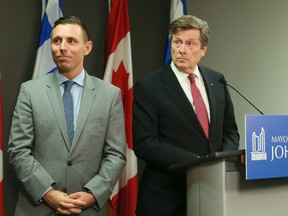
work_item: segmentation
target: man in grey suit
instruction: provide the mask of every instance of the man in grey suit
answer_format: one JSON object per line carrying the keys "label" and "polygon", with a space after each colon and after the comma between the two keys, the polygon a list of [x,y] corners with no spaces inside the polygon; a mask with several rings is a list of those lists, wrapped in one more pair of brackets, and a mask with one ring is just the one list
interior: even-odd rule
{"label": "man in grey suit", "polygon": [[227,87],[218,80],[224,78],[223,74],[209,68],[198,65],[202,57],[206,54],[209,38],[209,28],[208,23],[194,16],[187,15],[175,20],[170,27],[172,61],[163,67],[149,74],[134,85],[133,124],[134,150],[137,156],[147,163],[141,178],[137,204],[137,216],[186,216],[186,174],[169,169],[170,165],[192,160],[213,152],[239,149],[239,138],[237,126],[235,119],[233,105]]}
{"label": "man in grey suit", "polygon": [[[15,212],[15,216],[44,216],[60,214],[65,215],[78,214],[82,216],[106,215],[105,203],[109,198],[126,162],[125,149],[125,136],[123,108],[120,89],[95,77],[89,75],[83,68],[84,57],[90,53],[92,46],[86,27],[76,16],[63,17],[56,21],[51,33],[51,48],[53,59],[57,66],[57,71],[34,80],[29,81],[22,84],[14,112],[8,146],[9,161],[16,173],[21,185]],[[64,109],[62,98],[66,81],[73,81],[71,90],[73,111],[72,118],[72,129],[66,121]]]}

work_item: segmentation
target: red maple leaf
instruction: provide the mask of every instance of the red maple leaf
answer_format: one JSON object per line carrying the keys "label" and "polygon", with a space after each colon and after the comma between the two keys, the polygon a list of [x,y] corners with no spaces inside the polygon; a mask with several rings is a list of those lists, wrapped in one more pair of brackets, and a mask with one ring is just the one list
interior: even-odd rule
{"label": "red maple leaf", "polygon": [[133,130],[132,129],[132,112],[133,92],[133,88],[132,86],[129,90],[128,81],[130,73],[127,73],[127,72],[124,66],[123,61],[121,61],[117,71],[113,71],[112,80],[112,84],[120,88],[122,97],[123,105],[125,116],[126,139],[127,141],[128,147],[132,149],[133,144],[132,143],[132,133],[128,133]]}
{"label": "red maple leaf", "polygon": [[121,89],[122,99],[124,103],[125,99],[125,98],[128,91],[128,82],[129,76],[130,74],[126,72],[126,70],[124,66],[123,61],[121,61],[117,71],[115,71],[113,70],[112,80],[112,84],[120,88]]}

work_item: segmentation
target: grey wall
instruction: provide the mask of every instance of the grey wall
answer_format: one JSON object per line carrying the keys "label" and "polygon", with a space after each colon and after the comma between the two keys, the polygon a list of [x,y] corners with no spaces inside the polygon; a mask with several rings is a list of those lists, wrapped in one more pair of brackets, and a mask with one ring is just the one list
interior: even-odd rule
{"label": "grey wall", "polygon": [[[42,7],[40,0],[0,0],[0,40],[1,44],[0,53],[0,69],[2,74],[3,98],[3,138],[4,152],[6,150],[11,122],[12,114],[16,101],[20,85],[24,81],[31,79],[33,71],[40,28],[41,11]],[[140,78],[144,74],[152,70],[161,66],[163,61],[165,42],[169,26],[170,0],[128,0],[129,13],[130,19],[133,66],[133,73],[135,81]],[[63,9],[64,15],[77,15],[86,23],[91,35],[94,45],[92,53],[85,59],[85,67],[89,73],[100,78],[103,78],[103,67],[104,39],[108,9],[107,0],[63,0]],[[13,215],[14,208],[17,196],[17,181],[13,172],[7,164],[7,155],[4,153],[4,177],[5,209],[5,215],[9,216]]]}
{"label": "grey wall", "polygon": [[[288,1],[282,0],[216,0],[192,0],[187,2],[190,13],[200,17],[208,21],[212,31],[211,40],[206,57],[202,61],[203,64],[216,69],[224,73],[227,81],[253,102],[259,109],[266,114],[288,114],[288,87],[287,83],[288,79],[288,45],[287,41],[288,37]],[[234,104],[241,137],[241,147],[244,148],[245,144],[245,133],[244,118],[245,114],[258,114],[258,112],[231,89],[230,90]]]}

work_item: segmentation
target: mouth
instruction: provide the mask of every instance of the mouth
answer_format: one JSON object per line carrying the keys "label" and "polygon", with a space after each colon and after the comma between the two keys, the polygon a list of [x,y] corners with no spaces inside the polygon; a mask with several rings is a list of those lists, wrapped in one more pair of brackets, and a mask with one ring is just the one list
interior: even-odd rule
{"label": "mouth", "polygon": [[187,61],[187,59],[183,58],[177,58],[177,61],[184,62],[182,61]]}
{"label": "mouth", "polygon": [[67,56],[58,56],[57,59],[61,61],[62,60],[66,60],[70,58]]}

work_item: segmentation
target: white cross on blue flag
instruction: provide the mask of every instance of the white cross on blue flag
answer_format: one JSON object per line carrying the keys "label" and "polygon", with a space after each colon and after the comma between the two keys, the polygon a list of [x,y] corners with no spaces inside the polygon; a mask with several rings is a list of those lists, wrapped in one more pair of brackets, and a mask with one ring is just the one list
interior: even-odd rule
{"label": "white cross on blue flag", "polygon": [[35,65],[32,79],[34,79],[46,74],[54,71],[56,67],[55,63],[53,61],[51,53],[50,44],[50,37],[51,31],[55,21],[61,17],[63,16],[62,11],[62,0],[42,0],[42,17],[41,30],[38,47]]}
{"label": "white cross on blue flag", "polygon": [[[171,23],[176,19],[184,15],[187,15],[187,11],[186,0],[171,0],[170,15],[170,23]],[[168,63],[171,59],[171,44],[169,39],[168,37],[166,47],[166,51],[164,60],[164,64]]]}

